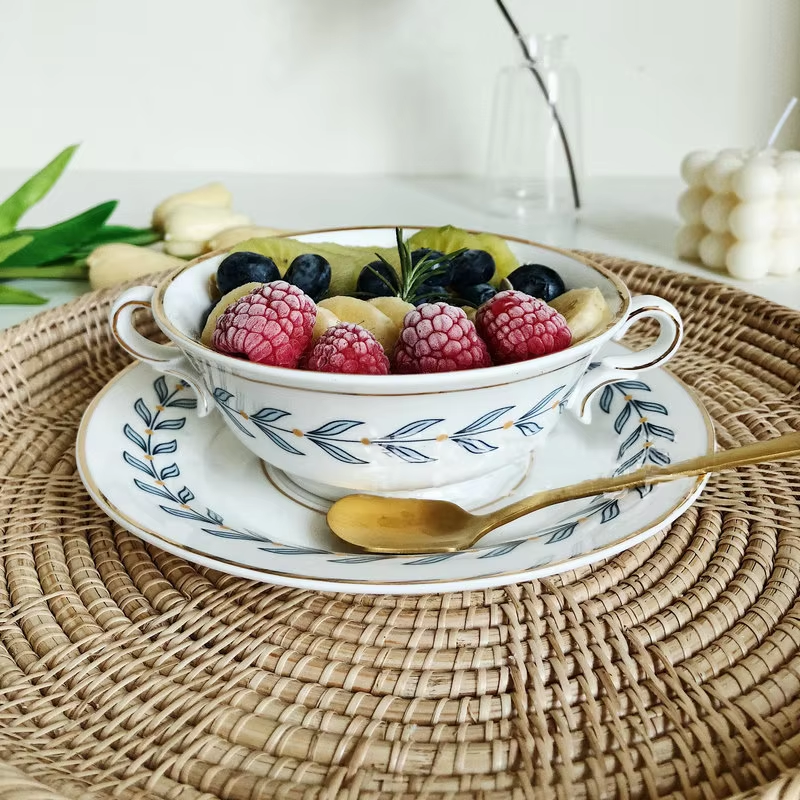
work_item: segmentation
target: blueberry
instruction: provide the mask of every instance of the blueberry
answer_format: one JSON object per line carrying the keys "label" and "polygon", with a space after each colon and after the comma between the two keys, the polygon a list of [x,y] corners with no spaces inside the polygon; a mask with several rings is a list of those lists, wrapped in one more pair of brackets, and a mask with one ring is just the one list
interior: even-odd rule
{"label": "blueberry", "polygon": [[487,251],[471,249],[465,251],[453,260],[453,285],[460,290],[464,287],[487,283],[493,277],[495,270],[494,258]]}
{"label": "blueberry", "polygon": [[284,280],[300,289],[317,303],[329,289],[331,278],[331,268],[329,262],[322,256],[311,253],[306,253],[298,256],[293,260],[284,276]]}
{"label": "blueberry", "polygon": [[217,271],[217,283],[219,290],[223,295],[238,287],[250,282],[267,283],[279,279],[280,275],[277,267],[271,258],[250,251],[234,252],[226,257],[219,265]]}
{"label": "blueberry", "polygon": [[540,264],[529,264],[521,266],[508,275],[508,280],[515,289],[531,296],[536,297],[548,302],[566,291],[565,285],[558,273],[551,268]]}
{"label": "blueberry", "polygon": [[414,305],[419,305],[427,303],[431,303],[442,302],[451,303],[452,299],[442,287],[437,285],[424,282],[417,287],[413,301]]}
{"label": "blueberry", "polygon": [[399,290],[399,279],[394,269],[382,261],[378,260],[370,263],[362,269],[357,280],[356,291],[361,294],[373,297],[396,296]]}
{"label": "blueberry", "polygon": [[216,307],[218,301],[214,301],[205,309],[201,316],[200,324],[199,329],[202,332],[212,312]]}
{"label": "blueberry", "polygon": [[426,248],[421,248],[411,252],[411,258],[412,266],[416,266],[425,257],[428,264],[423,265],[423,269],[431,270],[430,271],[424,283],[429,286],[445,287],[451,284],[453,272],[452,264],[449,260],[439,264],[433,264],[435,260],[444,258],[444,254],[439,251]]}
{"label": "blueberry", "polygon": [[478,307],[490,299],[498,292],[496,288],[487,283],[481,283],[475,285],[462,288],[459,292],[459,298]]}
{"label": "blueberry", "polygon": [[419,248],[411,252],[411,261],[413,266],[416,266],[421,259],[425,256],[430,261],[443,258],[444,254],[440,251],[435,250],[428,248]]}

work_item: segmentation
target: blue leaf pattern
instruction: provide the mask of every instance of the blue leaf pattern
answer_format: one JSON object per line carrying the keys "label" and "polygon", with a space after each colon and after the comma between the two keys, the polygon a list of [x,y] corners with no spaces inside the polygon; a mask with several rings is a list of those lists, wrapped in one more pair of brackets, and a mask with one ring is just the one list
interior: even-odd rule
{"label": "blue leaf pattern", "polygon": [[450,553],[443,553],[426,556],[410,561],[404,562],[407,565],[423,565],[440,563],[451,559],[460,554],[455,552]]}
{"label": "blue leaf pattern", "polygon": [[142,490],[148,493],[168,500],[172,499],[171,495],[165,490],[155,486],[147,484],[138,479],[134,479],[134,484]]}
{"label": "blue leaf pattern", "polygon": [[614,519],[620,514],[619,502],[615,501],[608,504],[603,510],[601,516],[601,522],[606,523]]}
{"label": "blue leaf pattern", "polygon": [[465,434],[480,431],[492,424],[505,414],[512,410],[515,406],[506,406],[487,413],[465,427],[457,431],[453,438],[461,434]]}
{"label": "blue leaf pattern", "polygon": [[525,540],[518,540],[505,543],[489,550],[478,557],[480,559],[493,558],[505,555],[511,552],[521,545],[524,544]]}
{"label": "blue leaf pattern", "polygon": [[139,434],[128,424],[126,424],[123,429],[124,435],[146,453],[147,451],[147,445],[145,439]]}
{"label": "blue leaf pattern", "polygon": [[638,401],[638,405],[639,409],[652,413],[657,413],[666,415],[669,413],[663,404],[649,401]]}
{"label": "blue leaf pattern", "polygon": [[181,418],[177,419],[165,420],[158,423],[155,427],[156,430],[179,430],[183,428],[185,424],[185,418]]}
{"label": "blue leaf pattern", "polygon": [[160,471],[160,477],[161,481],[176,477],[181,473],[176,463],[172,463]]}
{"label": "blue leaf pattern", "polygon": [[281,449],[288,453],[296,455],[305,455],[303,452],[296,448],[271,429],[256,422],[256,426],[275,444]]}
{"label": "blue leaf pattern", "polygon": [[197,401],[193,399],[189,398],[178,398],[166,404],[167,407],[172,407],[188,409],[196,409],[197,405]]}
{"label": "blue leaf pattern", "polygon": [[147,407],[142,398],[140,398],[134,403],[134,408],[146,426],[147,425],[149,427],[152,421],[152,418]]}
{"label": "blue leaf pattern", "polygon": [[620,413],[617,417],[614,424],[614,428],[617,434],[621,433],[631,414],[631,406],[629,403],[625,405]]}
{"label": "blue leaf pattern", "polygon": [[260,421],[265,423],[274,422],[284,417],[289,415],[289,412],[271,408],[263,408],[251,416],[251,419]]}
{"label": "blue leaf pattern", "polygon": [[177,451],[177,440],[171,440],[166,442],[161,443],[155,446],[153,450],[153,455],[157,455],[173,453]]}
{"label": "blue leaf pattern", "polygon": [[526,420],[538,415],[550,408],[558,395],[562,392],[565,387],[563,385],[556,388],[543,398],[532,408],[521,417],[520,420]]}
{"label": "blue leaf pattern", "polygon": [[154,382],[154,387],[159,403],[163,405],[167,399],[169,394],[165,378],[161,376]]}
{"label": "blue leaf pattern", "polygon": [[622,444],[619,449],[617,458],[621,459],[630,447],[637,442],[642,434],[643,430],[642,426],[638,426],[634,431]]}
{"label": "blue leaf pattern", "polygon": [[349,464],[367,464],[368,462],[353,455],[337,445],[319,438],[309,439],[316,445],[337,460]]}
{"label": "blue leaf pattern", "polygon": [[479,439],[469,438],[455,438],[454,436],[453,441],[470,454],[483,454],[497,449],[497,447]]}
{"label": "blue leaf pattern", "polygon": [[538,433],[542,430],[542,427],[536,423],[531,421],[526,422],[516,423],[515,427],[523,433],[523,435],[528,436],[534,435]]}
{"label": "blue leaf pattern", "polygon": [[123,451],[123,459],[130,465],[149,475],[153,474],[151,470],[146,463],[132,456],[127,451]]}
{"label": "blue leaf pattern", "polygon": [[184,486],[178,493],[178,498],[182,503],[187,504],[193,500],[195,496],[188,488]]}
{"label": "blue leaf pattern", "polygon": [[388,435],[386,439],[398,439],[407,437],[421,433],[436,424],[443,422],[445,419],[438,418],[436,419],[424,419],[409,423]]}
{"label": "blue leaf pattern", "polygon": [[435,460],[406,445],[394,444],[386,444],[382,446],[385,451],[390,454],[400,458],[409,463],[423,463]]}
{"label": "blue leaf pattern", "polygon": [[653,447],[648,449],[648,456],[650,461],[661,466],[665,466],[671,463],[670,457],[664,452]]}
{"label": "blue leaf pattern", "polygon": [[357,426],[363,425],[363,422],[351,420],[337,420],[327,423],[320,427],[310,431],[305,434],[309,437],[317,436],[320,437],[332,437],[337,436]]}

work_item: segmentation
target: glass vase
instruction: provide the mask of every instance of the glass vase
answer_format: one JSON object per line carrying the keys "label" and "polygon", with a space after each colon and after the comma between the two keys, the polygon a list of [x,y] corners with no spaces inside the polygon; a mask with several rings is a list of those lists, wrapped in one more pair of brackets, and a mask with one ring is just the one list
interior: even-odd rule
{"label": "glass vase", "polygon": [[531,58],[500,70],[495,87],[487,169],[491,205],[496,212],[517,216],[574,217],[580,204],[582,148],[580,88],[578,72],[565,56],[566,37],[562,35],[538,35],[523,38]]}

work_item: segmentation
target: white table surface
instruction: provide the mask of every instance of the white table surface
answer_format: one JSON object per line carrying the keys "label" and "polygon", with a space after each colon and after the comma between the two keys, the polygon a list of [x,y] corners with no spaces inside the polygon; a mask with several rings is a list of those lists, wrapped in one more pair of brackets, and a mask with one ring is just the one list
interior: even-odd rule
{"label": "white table surface", "polygon": [[[585,207],[577,222],[559,226],[536,220],[519,220],[492,214],[485,206],[480,182],[467,179],[378,177],[374,176],[314,176],[193,173],[89,172],[67,171],[50,195],[21,221],[26,228],[50,224],[110,198],[121,201],[111,222],[140,226],[148,225],[152,209],[167,195],[218,179],[232,189],[235,208],[251,216],[256,224],[293,229],[369,225],[453,225],[520,236],[556,246],[599,251],[721,281],[796,309],[800,309],[800,274],[787,278],[771,277],[753,282],[740,281],[698,265],[678,260],[674,257],[673,240],[678,224],[675,208],[681,185],[678,178],[611,178],[590,180],[584,185]],[[88,285],[82,281],[22,280],[11,283],[49,297],[47,306],[0,306],[0,329],[13,325],[44,309],[63,303],[88,290]],[[0,198],[8,195],[28,176],[23,172],[0,172]]]}

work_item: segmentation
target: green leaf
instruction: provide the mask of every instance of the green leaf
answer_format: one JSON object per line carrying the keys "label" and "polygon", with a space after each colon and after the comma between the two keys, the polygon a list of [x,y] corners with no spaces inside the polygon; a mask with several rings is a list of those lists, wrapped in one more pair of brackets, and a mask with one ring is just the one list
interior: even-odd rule
{"label": "green leaf", "polygon": [[48,302],[47,298],[42,297],[34,293],[24,290],[4,285],[0,285],[0,305],[40,305]]}
{"label": "green leaf", "polygon": [[96,247],[110,243],[124,243],[139,246],[146,246],[162,240],[162,234],[150,228],[137,229],[125,226],[105,225],[90,239],[84,242],[78,247],[70,252],[69,258],[87,258]]}
{"label": "green leaf", "polygon": [[18,237],[7,239],[3,241],[0,241],[0,264],[33,241],[33,237],[29,236],[18,236]]}
{"label": "green leaf", "polygon": [[44,198],[49,191],[59,178],[79,145],[73,145],[65,149],[41,170],[34,175],[0,205],[0,235],[13,231],[19,220],[27,210]]}
{"label": "green leaf", "polygon": [[76,248],[97,234],[116,207],[118,201],[108,201],[69,219],[47,228],[37,230],[31,229],[24,232],[33,237],[33,241],[23,249],[17,252],[14,258],[14,266],[34,266],[46,264],[63,258]]}
{"label": "green leaf", "polygon": [[143,246],[151,244],[161,240],[163,235],[151,228],[136,228],[119,225],[104,225],[90,241],[93,246],[98,246],[105,243],[126,243]]}

